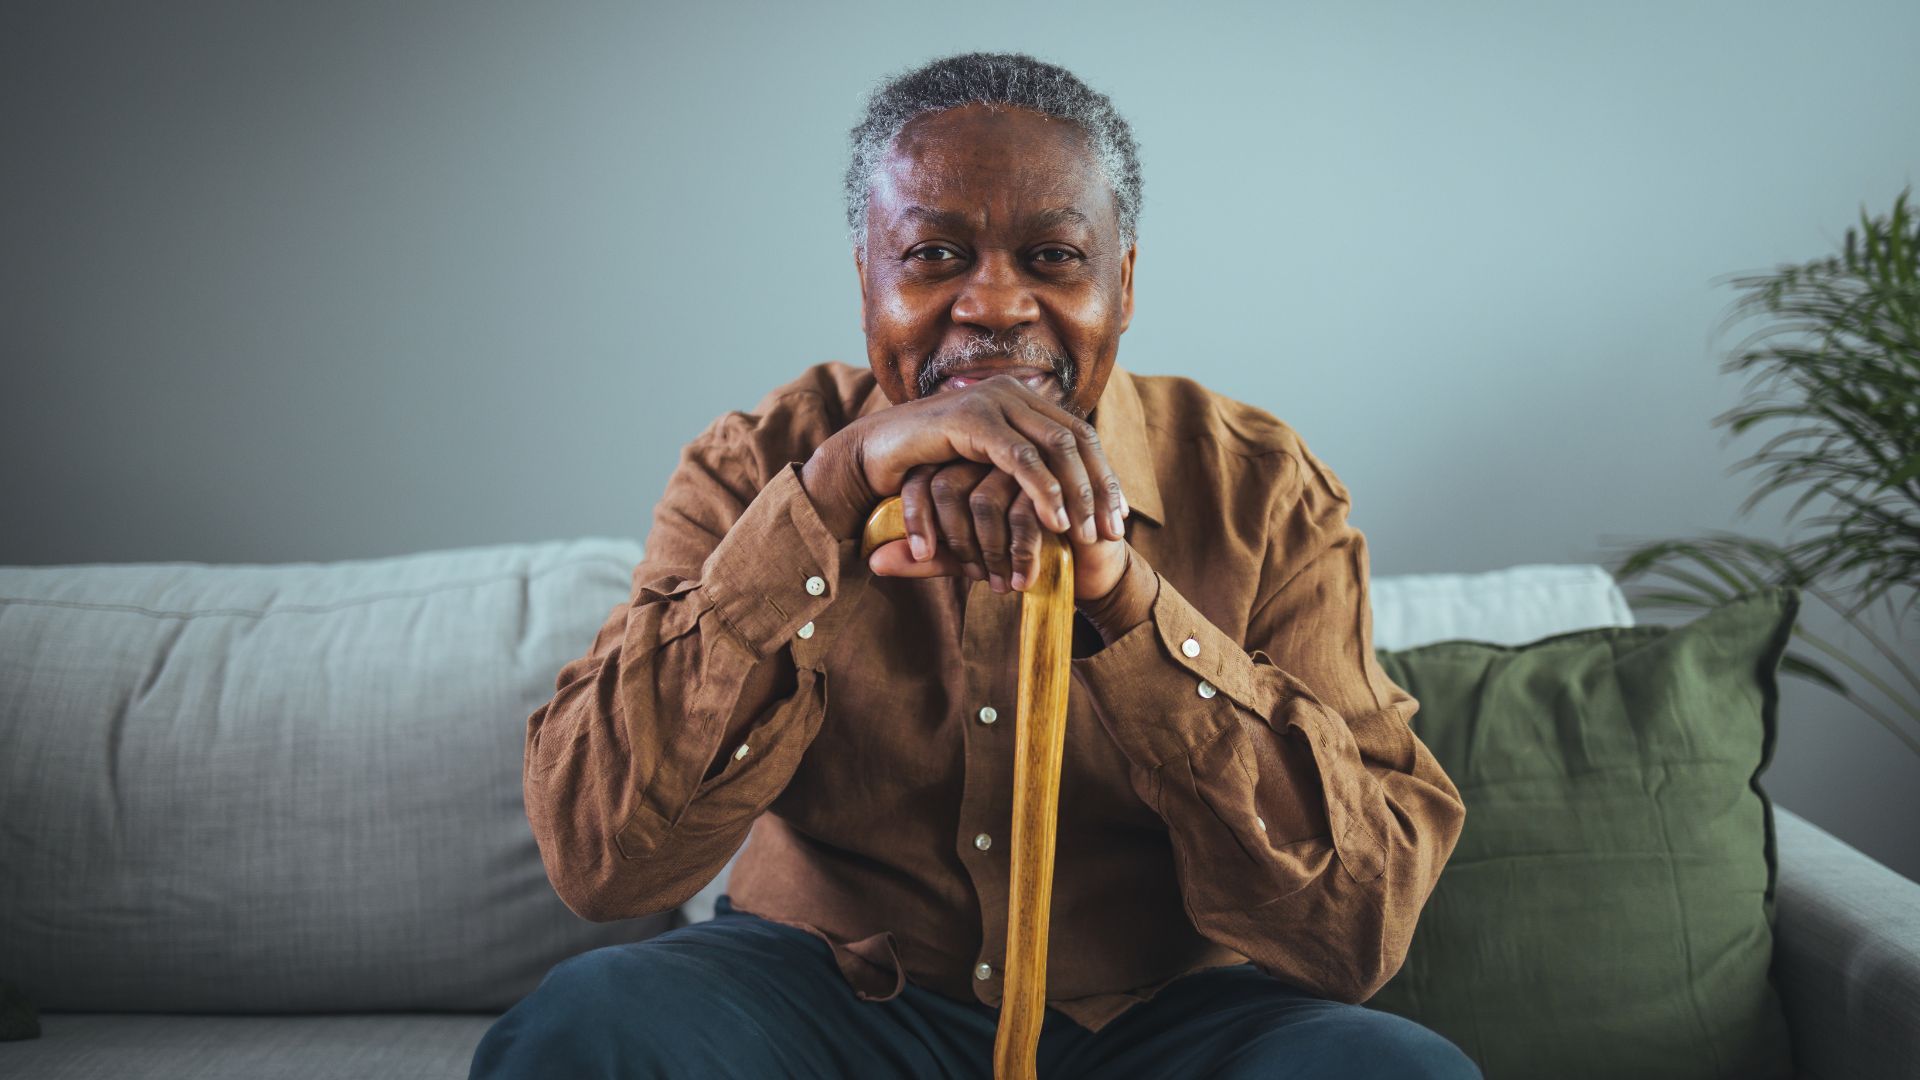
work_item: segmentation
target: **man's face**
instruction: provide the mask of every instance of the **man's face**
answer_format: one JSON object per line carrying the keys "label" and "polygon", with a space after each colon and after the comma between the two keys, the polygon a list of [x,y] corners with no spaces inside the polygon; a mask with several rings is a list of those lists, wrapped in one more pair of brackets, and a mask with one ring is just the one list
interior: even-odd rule
{"label": "man's face", "polygon": [[867,245],[857,252],[869,362],[883,391],[894,404],[949,390],[1007,370],[1020,375],[1041,394],[1084,419],[1099,400],[1132,313],[1133,249],[1122,250],[1113,196],[1078,127],[1025,109],[972,105],[918,117],[906,126],[883,163],[869,196]]}

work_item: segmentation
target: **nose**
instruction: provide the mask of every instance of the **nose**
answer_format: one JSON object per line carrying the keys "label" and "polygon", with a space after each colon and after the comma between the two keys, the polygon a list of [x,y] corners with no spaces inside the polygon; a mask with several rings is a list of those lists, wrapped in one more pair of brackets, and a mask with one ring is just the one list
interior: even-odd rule
{"label": "nose", "polygon": [[1010,253],[982,252],[970,273],[963,280],[962,286],[951,307],[951,316],[957,324],[979,327],[995,335],[1038,320],[1039,305]]}

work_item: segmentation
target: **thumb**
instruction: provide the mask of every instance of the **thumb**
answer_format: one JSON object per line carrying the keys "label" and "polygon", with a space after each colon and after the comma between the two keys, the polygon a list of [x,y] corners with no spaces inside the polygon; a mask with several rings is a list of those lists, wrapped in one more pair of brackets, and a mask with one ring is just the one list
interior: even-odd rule
{"label": "thumb", "polygon": [[878,546],[868,558],[869,568],[875,575],[914,578],[927,578],[939,576],[964,576],[962,564],[943,546],[938,547],[933,558],[923,562],[916,562],[912,557],[908,542],[902,538]]}

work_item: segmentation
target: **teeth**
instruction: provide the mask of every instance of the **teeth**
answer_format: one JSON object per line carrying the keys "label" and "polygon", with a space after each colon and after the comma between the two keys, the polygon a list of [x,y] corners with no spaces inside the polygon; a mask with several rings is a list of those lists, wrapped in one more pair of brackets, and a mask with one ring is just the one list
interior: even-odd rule
{"label": "teeth", "polygon": [[[1020,381],[1032,389],[1039,390],[1054,380],[1051,373],[1031,373],[1019,376]],[[957,389],[966,387],[982,380],[982,377],[954,375],[947,378],[944,383],[950,388]]]}

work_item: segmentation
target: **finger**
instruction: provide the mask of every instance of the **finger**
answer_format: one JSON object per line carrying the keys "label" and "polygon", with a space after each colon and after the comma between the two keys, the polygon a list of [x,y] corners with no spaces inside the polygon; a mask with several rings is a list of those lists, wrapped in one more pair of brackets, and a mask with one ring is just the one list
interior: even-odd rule
{"label": "finger", "polygon": [[[1028,404],[1043,415],[1073,432],[1090,487],[1092,530],[1087,529],[1085,518],[1076,517],[1074,521],[1081,543],[1093,543],[1098,535],[1110,540],[1125,539],[1124,520],[1130,512],[1122,487],[1107,458],[1096,428],[1093,424],[1022,385]],[[1066,483],[1068,477],[1060,474],[1059,479]]]}
{"label": "finger", "polygon": [[1095,493],[1098,506],[1095,515],[1101,536],[1109,540],[1125,539],[1124,520],[1129,511],[1119,479],[1109,463],[1096,429],[1093,425],[1076,419],[1082,457]]}
{"label": "finger", "polygon": [[988,461],[1014,477],[1023,491],[1037,506],[1045,509],[1047,520],[1063,531],[1070,521],[1062,499],[1062,487],[1047,465],[1045,455],[1003,420],[995,430],[983,430],[970,439],[969,456],[979,454],[978,460]]}
{"label": "finger", "polygon": [[981,558],[996,592],[1007,591],[1011,577],[1010,536],[1007,515],[1014,500],[1022,495],[1016,479],[1003,471],[994,468],[973,490],[970,499],[974,531],[980,550]]}
{"label": "finger", "polygon": [[1095,522],[1096,500],[1081,449],[1081,431],[1091,434],[1091,427],[1055,408],[1050,415],[1048,404],[1021,384],[1022,398],[1009,405],[1008,420],[1045,455],[1047,465],[1061,487],[1061,503],[1070,524],[1059,531],[1076,531],[1082,542],[1093,542],[1099,534]]}
{"label": "finger", "polygon": [[939,535],[949,552],[961,563],[979,563],[980,559],[968,500],[973,489],[992,469],[980,463],[962,461],[944,464],[935,469],[929,482],[934,515]]}
{"label": "finger", "polygon": [[914,559],[907,541],[895,540],[878,546],[868,558],[869,569],[876,575],[909,578],[927,578],[941,576],[966,576],[964,566],[948,552],[942,551],[935,554],[933,558],[923,561]]}
{"label": "finger", "polygon": [[1014,589],[1023,591],[1035,576],[1039,558],[1042,527],[1038,514],[1030,498],[1024,495],[1016,499],[1008,513],[1011,556],[1013,571],[1011,582]]}
{"label": "finger", "polygon": [[[1003,390],[1000,399],[988,394],[970,394],[962,421],[947,433],[949,444],[965,459],[989,463],[1013,476],[1050,523],[1064,531],[1069,520],[1062,500],[1062,487],[1048,466],[1045,455],[1008,420],[1010,395],[1016,393],[1036,397],[1016,380],[1007,379],[1006,383],[1017,389]],[[1001,377],[977,385],[983,389]]]}
{"label": "finger", "polygon": [[907,472],[900,492],[904,522],[912,556],[916,561],[932,558],[938,547],[938,535],[930,484],[939,466],[927,464],[914,467]]}

